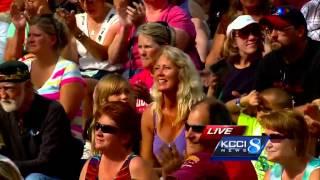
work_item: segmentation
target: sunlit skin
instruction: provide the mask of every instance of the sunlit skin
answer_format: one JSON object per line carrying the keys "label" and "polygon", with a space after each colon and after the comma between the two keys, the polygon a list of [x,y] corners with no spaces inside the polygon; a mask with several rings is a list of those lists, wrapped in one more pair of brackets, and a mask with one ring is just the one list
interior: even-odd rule
{"label": "sunlit skin", "polygon": [[81,0],[79,1],[81,6],[86,13],[88,13],[89,16],[95,19],[98,18],[100,18],[101,14],[104,14],[99,11],[102,11],[103,13],[103,9],[100,7],[105,7],[105,1],[103,0]]}
{"label": "sunlit skin", "polygon": [[[258,41],[260,41],[259,37],[251,33],[250,34],[250,35],[246,37],[242,37],[238,36],[235,37],[235,45],[238,47],[240,55],[244,55],[248,56],[256,53],[260,42]],[[252,26],[248,25],[250,26],[244,27],[247,28],[252,28]],[[235,33],[237,34],[238,32],[236,31]],[[254,24],[253,26],[255,26]]]}
{"label": "sunlit skin", "polygon": [[[281,139],[277,140],[269,140],[265,148],[265,149],[267,153],[267,157],[269,161],[281,163],[281,162],[288,161],[291,157],[295,157],[296,156],[296,152],[294,150],[295,148],[293,140],[287,139]],[[269,129],[265,129],[264,133],[268,135],[273,134],[277,134],[284,135],[276,131]]]}
{"label": "sunlit skin", "polygon": [[278,29],[273,29],[268,36],[270,39],[271,47],[273,50],[282,49],[290,49],[290,48],[292,44],[295,44],[296,40],[295,30],[293,26],[289,26],[284,28]]}
{"label": "sunlit skin", "polygon": [[148,68],[148,69],[152,68],[153,60],[153,59],[160,48],[159,44],[153,41],[152,37],[147,35],[139,35],[138,38],[138,49],[142,62],[143,69],[144,68]]}
{"label": "sunlit skin", "polygon": [[160,56],[160,57],[155,64],[153,69],[154,79],[158,90],[161,91],[176,91],[178,88],[179,81],[178,77],[179,73],[178,72],[178,68],[168,59],[164,56]]}
{"label": "sunlit skin", "polygon": [[11,112],[19,109],[21,106],[23,102],[25,94],[25,92],[23,88],[23,83],[17,83],[1,82],[0,85],[0,103],[3,109],[7,112]]}
{"label": "sunlit skin", "polygon": [[[133,107],[135,107],[135,99],[133,95],[130,90],[131,89],[124,89],[123,91],[117,94],[113,94],[108,96],[106,100],[106,102],[109,102],[120,101],[129,103]],[[96,88],[93,93],[93,100],[94,102],[98,101],[97,99],[96,90]]]}
{"label": "sunlit skin", "polygon": [[46,1],[40,0],[25,0],[25,6],[26,10],[28,13],[28,15],[33,16],[39,13],[39,12],[44,10],[44,8],[48,8],[48,5]]}
{"label": "sunlit skin", "polygon": [[116,101],[129,102],[130,94],[130,92],[120,92],[122,93],[110,95],[108,98],[108,101],[111,102]]}
{"label": "sunlit skin", "polygon": [[[191,127],[189,130],[185,132],[186,142],[186,151],[187,155],[190,155],[199,152],[205,152],[207,151],[211,153],[213,149],[211,148],[213,144],[212,142],[208,142],[208,144],[204,142],[200,142],[200,138],[202,133],[200,133],[192,131]],[[188,125],[208,125],[209,123],[209,118],[208,105],[204,103],[200,103],[202,104],[197,105],[189,114],[187,121]]]}
{"label": "sunlit skin", "polygon": [[[119,139],[117,135],[118,134],[103,133],[100,129],[95,131],[95,148],[98,150],[109,150],[116,147],[120,148],[123,146],[119,143]],[[109,125],[115,127],[117,127],[115,122],[108,116],[106,115],[102,115],[98,122],[104,125]]]}
{"label": "sunlit skin", "polygon": [[37,54],[41,52],[46,52],[53,48],[54,43],[55,45],[56,40],[54,36],[51,36],[47,34],[38,27],[35,25],[34,25],[30,27],[30,32],[27,41],[27,48],[28,52],[35,54]]}

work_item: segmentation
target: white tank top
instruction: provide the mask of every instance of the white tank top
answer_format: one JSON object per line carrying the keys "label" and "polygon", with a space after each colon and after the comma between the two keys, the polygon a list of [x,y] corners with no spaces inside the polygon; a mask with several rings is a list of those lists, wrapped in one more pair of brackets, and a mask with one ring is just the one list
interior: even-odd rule
{"label": "white tank top", "polygon": [[[78,52],[80,56],[79,61],[79,66],[81,70],[100,70],[113,71],[118,70],[122,68],[121,64],[114,65],[110,65],[110,63],[106,60],[102,61],[97,59],[92,56],[82,44],[81,42],[77,40],[76,43]],[[104,21],[101,26],[100,30],[94,41],[100,44],[103,44],[106,35],[108,31],[111,26],[119,21],[118,15],[117,15],[115,10],[111,9],[107,15]],[[87,21],[87,13],[76,14],[76,20],[78,28],[83,31],[83,33],[89,36]]]}

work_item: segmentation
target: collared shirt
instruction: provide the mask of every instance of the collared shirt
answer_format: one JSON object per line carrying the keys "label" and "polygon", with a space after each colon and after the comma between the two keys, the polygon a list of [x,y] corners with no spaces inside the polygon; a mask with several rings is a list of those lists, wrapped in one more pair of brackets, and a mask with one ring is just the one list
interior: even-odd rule
{"label": "collared shirt", "polygon": [[301,11],[306,19],[308,31],[308,36],[314,40],[320,41],[320,0],[311,0],[305,4],[302,8]]}
{"label": "collared shirt", "polygon": [[78,162],[75,156],[79,156],[79,161],[82,153],[81,146],[76,146],[71,135],[70,122],[62,106],[57,102],[45,98],[35,94],[34,99],[29,109],[22,118],[17,117],[16,112],[6,113],[0,106],[0,133],[3,138],[3,144],[5,145],[0,148],[0,153],[8,157],[17,165],[23,176],[26,176],[31,173],[41,173],[46,175],[70,179],[70,177],[65,177],[65,175],[70,175],[72,171],[72,167],[76,166]]}

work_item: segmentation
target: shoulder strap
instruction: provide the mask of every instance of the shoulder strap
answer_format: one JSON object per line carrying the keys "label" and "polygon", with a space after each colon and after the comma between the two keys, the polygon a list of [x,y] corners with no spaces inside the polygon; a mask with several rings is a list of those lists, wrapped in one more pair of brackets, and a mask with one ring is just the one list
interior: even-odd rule
{"label": "shoulder strap", "polygon": [[116,13],[114,9],[112,8],[109,12],[105,18],[104,22],[103,22],[98,35],[97,37],[97,41],[100,43],[102,43],[104,39],[104,35],[107,30],[108,30],[111,24],[109,23],[111,19],[115,16]]}
{"label": "shoulder strap", "polygon": [[314,171],[316,169],[320,168],[320,159],[314,158],[312,159],[311,159],[308,163],[304,173],[303,176],[302,180],[309,180],[309,178],[313,170]]}
{"label": "shoulder strap", "polygon": [[94,180],[98,179],[99,167],[101,156],[99,155],[97,155],[93,157],[90,159],[87,169],[86,176],[86,178],[84,179],[89,180]]}
{"label": "shoulder strap", "polygon": [[120,170],[117,174],[115,178],[117,180],[124,180],[131,179],[131,176],[129,167],[130,163],[133,158],[137,157],[137,155],[136,155],[132,153],[132,154],[129,155],[123,164]]}
{"label": "shoulder strap", "polygon": [[158,134],[157,133],[157,115],[154,110],[153,112],[152,110],[153,115],[152,113],[153,118],[153,122],[154,128],[153,127],[154,131],[154,135]]}
{"label": "shoulder strap", "polygon": [[282,168],[280,164],[277,163],[271,168],[270,173],[270,179],[275,180],[281,180],[282,172]]}
{"label": "shoulder strap", "polygon": [[138,156],[136,155],[132,153],[131,153],[126,160],[123,165],[121,169],[124,168],[128,166],[129,168],[130,161],[134,158]]}

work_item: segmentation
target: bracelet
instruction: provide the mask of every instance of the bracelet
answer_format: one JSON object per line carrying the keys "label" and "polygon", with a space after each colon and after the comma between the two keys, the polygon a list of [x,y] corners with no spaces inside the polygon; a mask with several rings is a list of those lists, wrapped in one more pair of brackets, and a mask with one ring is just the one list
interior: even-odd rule
{"label": "bracelet", "polygon": [[75,35],[75,38],[79,40],[80,42],[86,35],[81,31],[79,34]]}
{"label": "bracelet", "polygon": [[236,98],[235,103],[238,108],[243,108],[243,107],[240,102],[240,99],[242,98]]}

